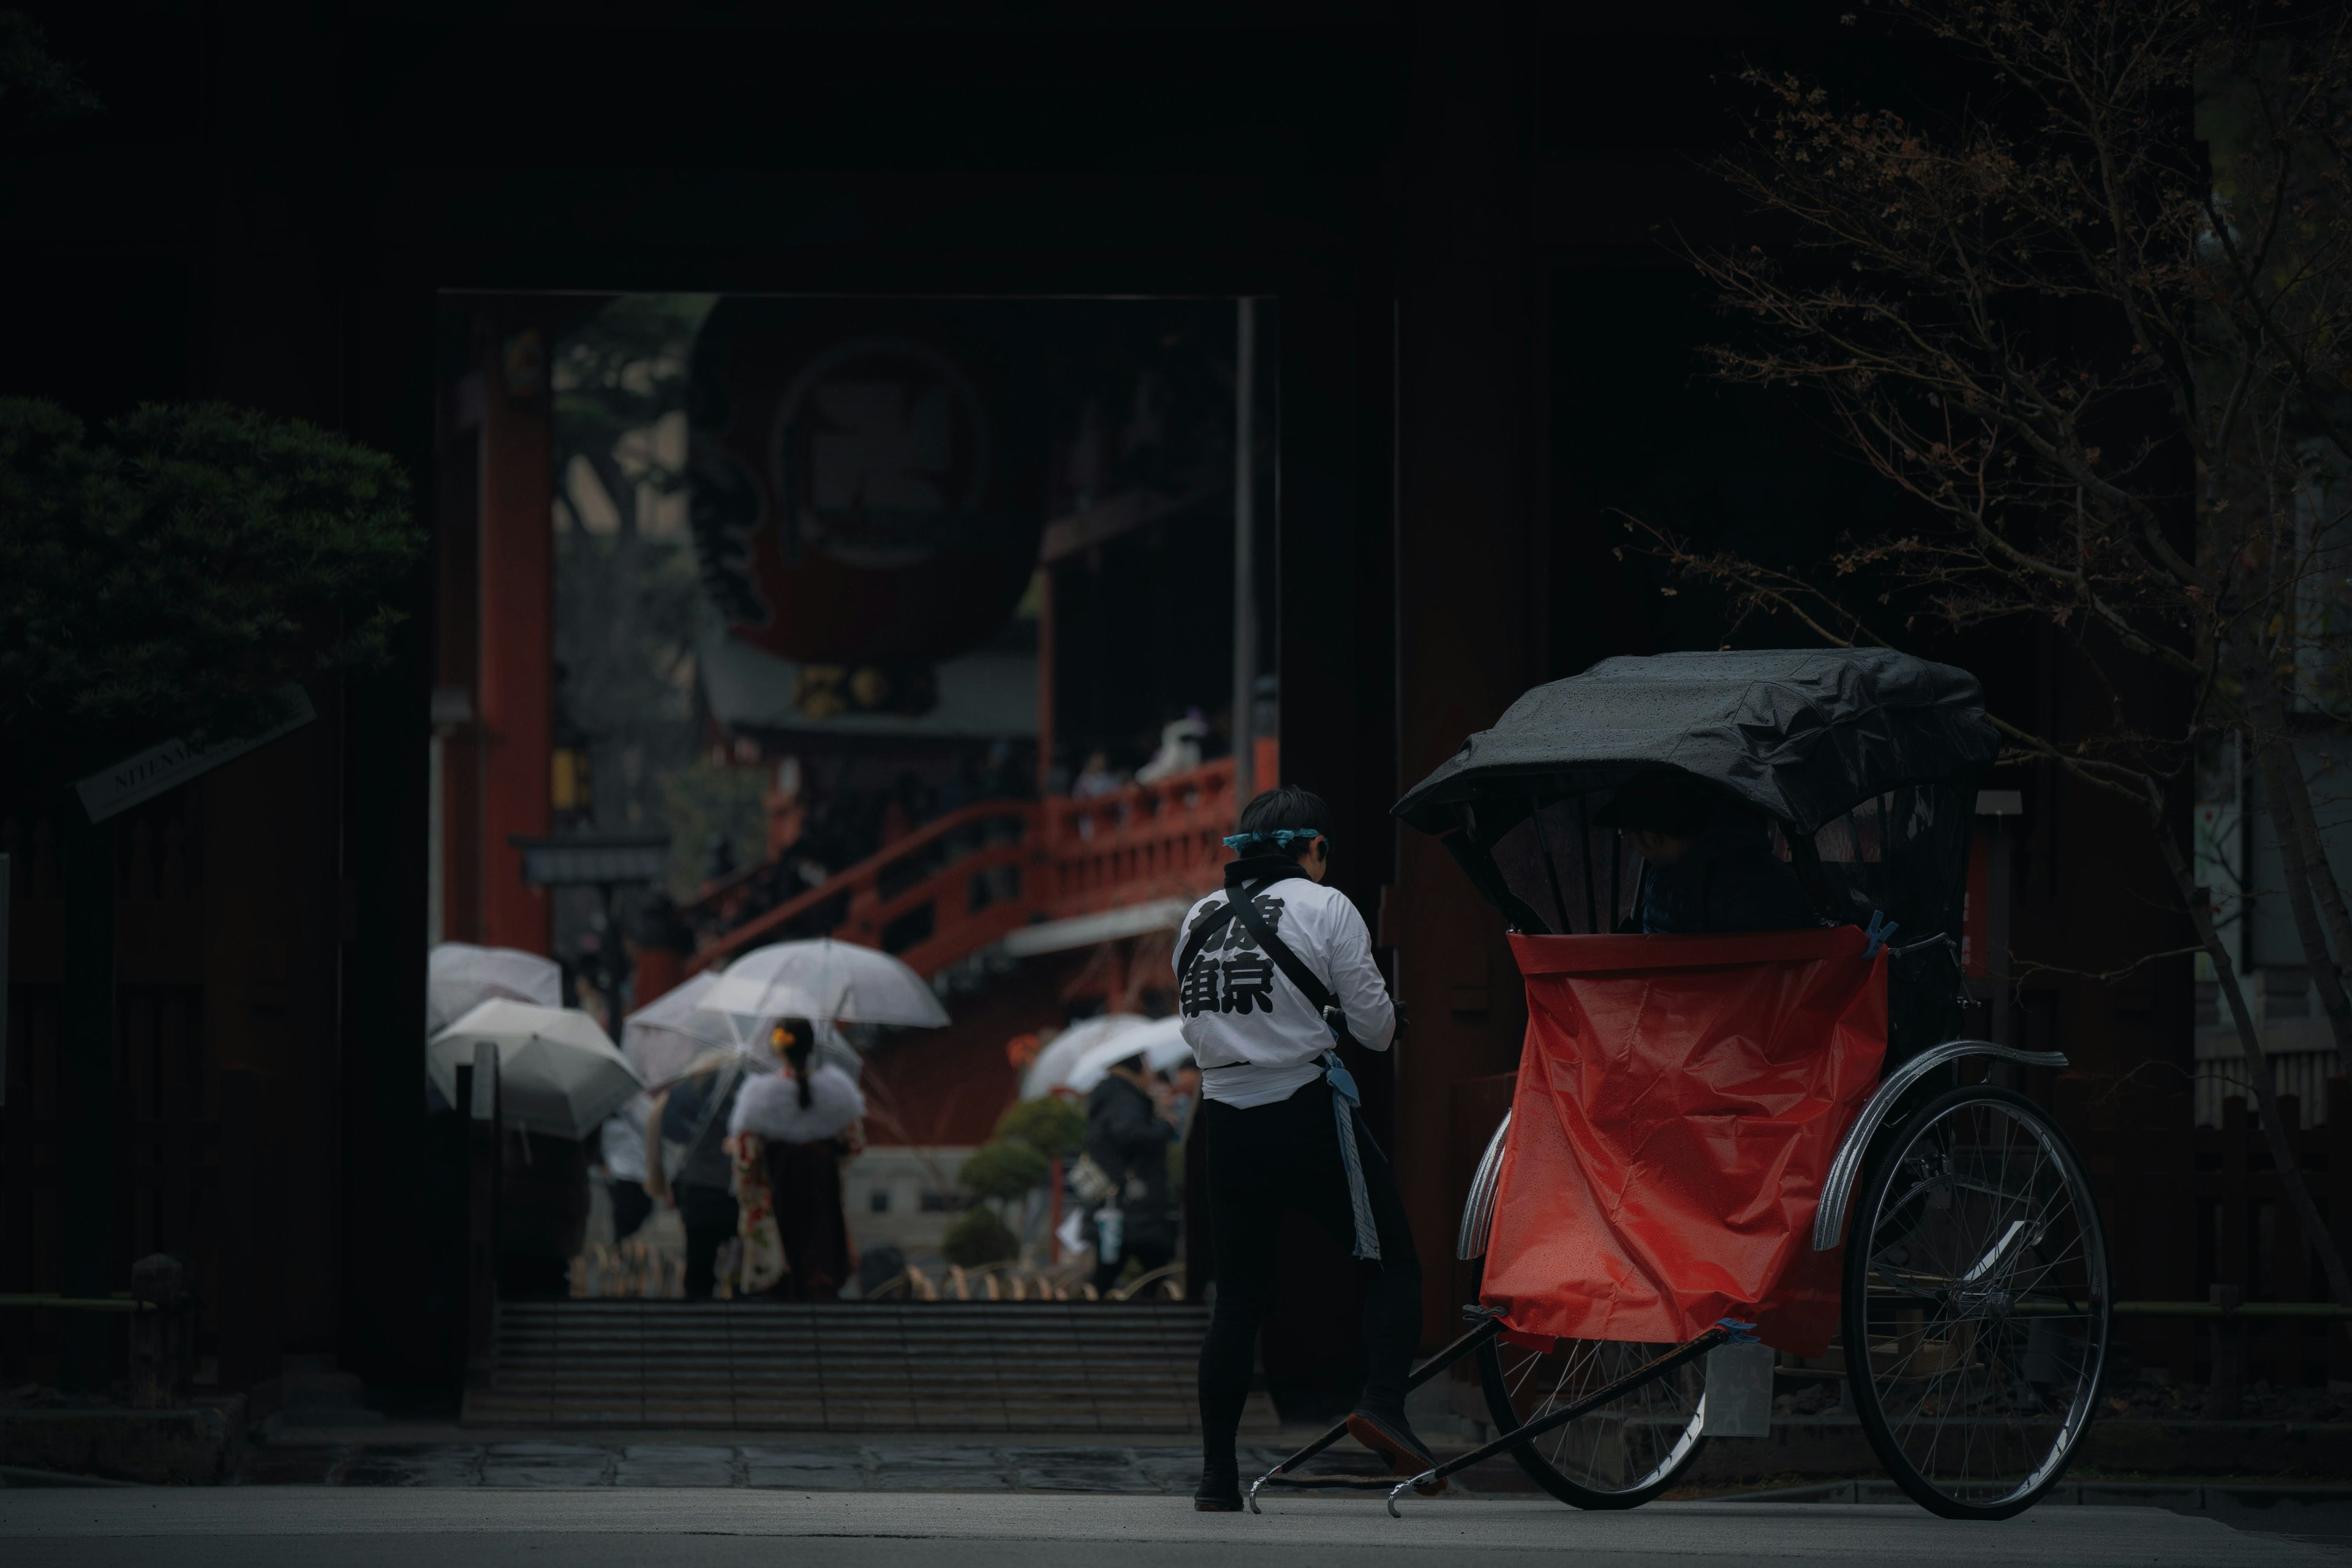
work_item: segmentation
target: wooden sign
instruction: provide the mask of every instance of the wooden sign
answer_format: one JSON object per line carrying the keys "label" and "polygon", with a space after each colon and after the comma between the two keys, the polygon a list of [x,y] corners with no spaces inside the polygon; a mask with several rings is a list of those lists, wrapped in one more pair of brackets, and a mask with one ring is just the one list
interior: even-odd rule
{"label": "wooden sign", "polygon": [[282,717],[277,722],[253,733],[213,742],[178,738],[127,758],[81,780],[76,788],[91,823],[101,822],[313,721],[317,713],[304,689],[291,682],[275,693]]}

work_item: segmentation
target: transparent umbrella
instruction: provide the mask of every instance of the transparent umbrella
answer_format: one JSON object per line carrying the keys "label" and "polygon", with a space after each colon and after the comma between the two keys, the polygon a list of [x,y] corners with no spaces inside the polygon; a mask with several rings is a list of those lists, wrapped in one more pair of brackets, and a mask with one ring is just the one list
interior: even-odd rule
{"label": "transparent umbrella", "polygon": [[1036,1099],[1065,1082],[1071,1068],[1090,1049],[1147,1025],[1151,1021],[1139,1014],[1104,1014],[1075,1023],[1046,1044],[1024,1073],[1021,1091],[1023,1100]]}
{"label": "transparent umbrella", "polygon": [[[779,1065],[765,1045],[768,1028],[781,1015],[739,1017],[709,1006],[709,994],[723,978],[719,972],[704,972],[626,1016],[620,1048],[647,1084],[657,1088],[683,1075],[693,1062],[714,1050],[736,1050],[749,1058],[755,1070],[776,1070]],[[817,1057],[856,1076],[863,1064],[857,1050],[838,1029],[821,1025]]]}
{"label": "transparent umbrella", "polygon": [[726,1015],[709,1009],[703,1004],[720,977],[715,972],[698,974],[625,1016],[619,1045],[623,1054],[648,1085],[659,1085],[679,1077],[693,1060],[716,1048],[741,1048],[749,1034],[735,1027]]}
{"label": "transparent umbrella", "polygon": [[452,942],[437,944],[428,956],[427,1037],[438,1033],[485,1001],[499,997],[551,1007],[560,1006],[562,997],[561,967],[546,957],[522,951]]}
{"label": "transparent umbrella", "polygon": [[1153,1071],[1161,1071],[1193,1059],[1192,1049],[1182,1037],[1179,1016],[1153,1020],[1094,1045],[1079,1056],[1064,1077],[1061,1085],[1078,1096],[1086,1095],[1100,1083],[1112,1065],[1141,1053]]}
{"label": "transparent umbrella", "polygon": [[929,984],[910,967],[879,950],[823,938],[776,944],[756,950],[737,960],[705,996],[701,1005],[738,1020],[739,1037],[749,1037],[763,1020],[795,1015],[820,1021],[941,1027],[950,1019]]}

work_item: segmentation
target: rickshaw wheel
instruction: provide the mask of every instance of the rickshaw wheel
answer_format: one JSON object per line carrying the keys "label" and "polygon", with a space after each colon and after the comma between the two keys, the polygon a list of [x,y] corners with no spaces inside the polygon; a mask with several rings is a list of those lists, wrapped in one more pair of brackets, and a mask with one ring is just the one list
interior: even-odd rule
{"label": "rickshaw wheel", "polygon": [[2104,1368],[2110,1302],[2107,1259],[2095,1203],[2077,1155],[2051,1118],[2030,1100],[2006,1089],[1979,1086],[1949,1090],[1916,1111],[1880,1151],[1857,1202],[1845,1252],[1842,1331],[1846,1379],[1861,1425],[1890,1477],[1926,1509],[1947,1518],[1999,1520],[2022,1512],[2058,1482],[2089,1427]]}
{"label": "rickshaw wheel", "polygon": [[[1681,1368],[1611,1405],[1509,1450],[1519,1466],[1538,1486],[1564,1502],[1591,1510],[1636,1508],[1672,1487],[1702,1450],[1704,1363]],[[1641,1367],[1674,1346],[1625,1342],[1562,1341],[1548,1354],[1496,1339],[1479,1347],[1477,1358],[1486,1400],[1499,1436]]]}

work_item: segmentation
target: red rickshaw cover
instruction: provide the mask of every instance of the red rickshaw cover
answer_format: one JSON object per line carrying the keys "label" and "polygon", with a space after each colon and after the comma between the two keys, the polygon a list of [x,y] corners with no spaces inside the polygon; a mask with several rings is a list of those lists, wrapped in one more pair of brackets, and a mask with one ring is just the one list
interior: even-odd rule
{"label": "red rickshaw cover", "polygon": [[1517,1338],[1685,1342],[1727,1317],[1755,1322],[1764,1342],[1801,1355],[1822,1355],[1837,1324],[1840,1252],[1814,1253],[1810,1230],[1837,1144],[1878,1082],[1886,1039],[1885,958],[1864,959],[1864,935],[1843,928],[1723,935],[1512,936],[1530,1014],[1486,1255],[1482,1294]]}

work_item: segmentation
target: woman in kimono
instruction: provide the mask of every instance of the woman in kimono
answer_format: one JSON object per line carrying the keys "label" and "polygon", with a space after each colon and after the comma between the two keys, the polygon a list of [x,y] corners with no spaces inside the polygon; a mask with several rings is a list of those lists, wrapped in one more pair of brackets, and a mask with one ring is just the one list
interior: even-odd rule
{"label": "woman in kimono", "polygon": [[749,1079],[739,1095],[729,1126],[742,1163],[765,1172],[786,1272],[767,1292],[776,1300],[834,1300],[856,1269],[844,1209],[840,1163],[863,1147],[864,1097],[849,1075],[835,1066],[815,1062],[816,1026],[806,1018],[785,1018],[772,1030],[771,1046],[782,1061],[782,1072]]}

